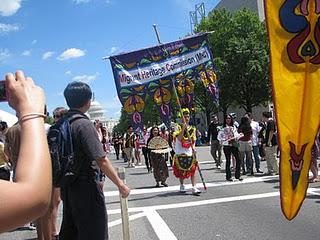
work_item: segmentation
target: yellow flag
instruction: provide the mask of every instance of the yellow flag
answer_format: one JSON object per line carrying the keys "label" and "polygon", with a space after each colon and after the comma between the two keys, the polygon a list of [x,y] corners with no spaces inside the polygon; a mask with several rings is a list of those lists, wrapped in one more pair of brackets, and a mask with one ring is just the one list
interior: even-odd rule
{"label": "yellow flag", "polygon": [[308,185],[308,173],[310,165],[311,155],[311,149],[320,124],[320,5],[320,0],[264,0],[271,53],[271,70],[273,90],[273,97],[276,113],[276,118],[278,129],[278,138],[281,151],[280,166],[280,182],[281,204],[282,210],[287,219],[291,220],[296,216],[304,200]]}

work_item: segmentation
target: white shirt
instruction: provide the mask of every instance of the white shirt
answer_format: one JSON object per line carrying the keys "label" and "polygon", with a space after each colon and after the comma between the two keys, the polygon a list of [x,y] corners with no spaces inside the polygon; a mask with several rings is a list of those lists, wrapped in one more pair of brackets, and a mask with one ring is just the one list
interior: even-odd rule
{"label": "white shirt", "polygon": [[230,142],[228,141],[229,139],[234,137],[236,141],[237,140],[242,136],[237,132],[237,128],[233,126],[227,126],[218,132],[218,134],[217,139],[221,142],[223,146],[231,146]]}
{"label": "white shirt", "polygon": [[174,148],[175,154],[185,154],[189,156],[192,156],[192,147],[186,148],[182,147],[182,145],[181,141],[177,138],[176,137],[175,144]]}
{"label": "white shirt", "polygon": [[253,135],[252,136],[252,146],[257,146],[258,144],[258,135],[260,131],[263,128],[261,127],[260,127],[258,122],[252,120],[250,124],[251,126]]}

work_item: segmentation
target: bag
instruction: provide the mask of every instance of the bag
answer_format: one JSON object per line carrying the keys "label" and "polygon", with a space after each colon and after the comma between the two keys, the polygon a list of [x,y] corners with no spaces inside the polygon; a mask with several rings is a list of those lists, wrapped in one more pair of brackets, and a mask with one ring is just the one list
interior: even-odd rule
{"label": "bag", "polygon": [[74,151],[72,138],[71,131],[71,125],[75,120],[86,117],[80,114],[76,114],[72,116],[67,116],[60,119],[57,123],[50,127],[47,137],[51,158],[52,163],[52,167],[53,185],[56,187],[68,186],[75,181],[79,174],[81,166],[81,162],[74,159]]}
{"label": "bag", "polygon": [[9,166],[6,164],[0,167],[0,179],[9,181],[10,179],[10,166]]}

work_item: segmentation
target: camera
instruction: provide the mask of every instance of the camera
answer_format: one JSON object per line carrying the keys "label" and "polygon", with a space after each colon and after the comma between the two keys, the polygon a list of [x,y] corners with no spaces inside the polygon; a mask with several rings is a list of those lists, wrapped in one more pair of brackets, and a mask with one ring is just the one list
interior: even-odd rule
{"label": "camera", "polygon": [[0,102],[2,102],[7,101],[7,97],[6,86],[6,81],[2,80],[1,82],[0,80]]}

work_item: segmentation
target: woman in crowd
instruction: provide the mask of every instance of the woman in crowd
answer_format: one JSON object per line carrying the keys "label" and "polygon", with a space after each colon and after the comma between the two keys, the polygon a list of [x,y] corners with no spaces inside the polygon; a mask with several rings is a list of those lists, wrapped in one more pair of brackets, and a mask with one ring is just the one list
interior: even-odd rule
{"label": "woman in crowd", "polygon": [[222,141],[223,150],[226,160],[226,180],[229,181],[233,181],[231,174],[230,164],[231,158],[231,154],[235,157],[236,161],[236,163],[235,178],[241,181],[243,180],[241,177],[240,173],[241,159],[240,161],[238,146],[237,147],[238,139],[244,134],[238,134],[237,129],[234,125],[233,119],[231,115],[229,113],[225,118],[222,130],[219,131],[218,135],[218,139],[221,143]]}
{"label": "woman in crowd", "polygon": [[23,71],[17,71],[15,76],[11,73],[6,75],[6,85],[9,105],[15,110],[21,127],[21,140],[20,149],[16,171],[16,182],[12,182],[0,180],[0,194],[1,198],[0,211],[0,233],[5,231],[12,230],[44,215],[47,211],[51,196],[51,187],[52,181],[51,162],[44,125],[45,116],[43,112],[45,100],[44,93],[40,87],[36,86],[31,78],[25,77]]}
{"label": "woman in crowd", "polygon": [[[169,177],[167,163],[166,165],[165,154],[163,153],[156,153],[155,151],[151,150],[150,151],[150,159],[152,164],[154,177],[156,182],[156,186],[154,187],[160,187],[159,182],[161,182],[161,185],[167,187],[166,179]],[[155,137],[159,136],[159,128],[155,126],[154,128],[153,126],[150,132],[150,136],[147,142],[147,146],[149,147],[149,142]]]}
{"label": "woman in crowd", "polygon": [[252,128],[250,124],[250,121],[248,117],[245,116],[241,118],[240,124],[238,128],[238,133],[242,133],[244,135],[243,136],[239,138],[239,155],[241,160],[241,164],[244,176],[246,173],[247,172],[253,175],[253,168],[252,149],[253,151],[252,144],[252,134],[253,136]]}

